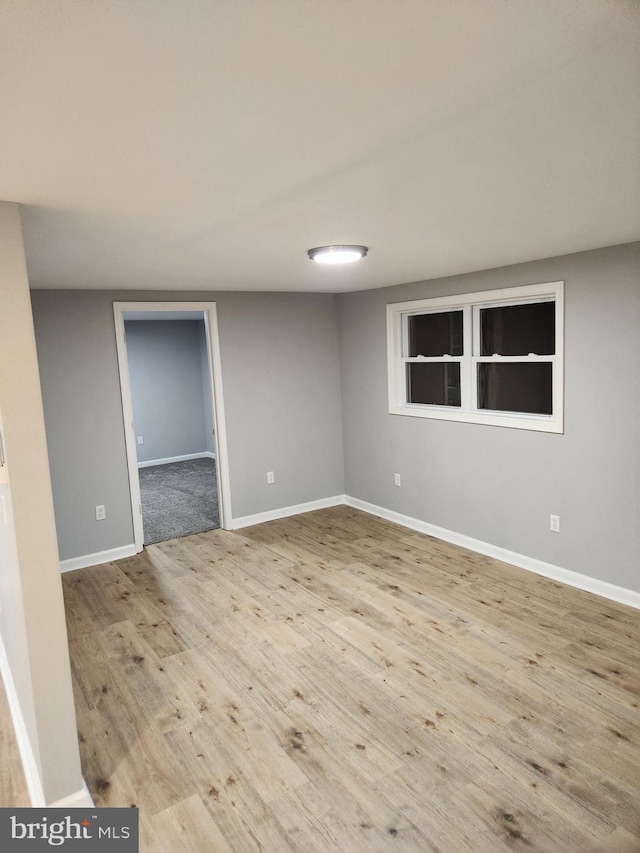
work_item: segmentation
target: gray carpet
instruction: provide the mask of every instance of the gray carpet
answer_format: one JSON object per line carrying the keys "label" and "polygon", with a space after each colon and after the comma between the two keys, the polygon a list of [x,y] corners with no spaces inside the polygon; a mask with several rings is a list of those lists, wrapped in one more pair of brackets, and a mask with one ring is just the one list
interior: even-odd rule
{"label": "gray carpet", "polygon": [[144,535],[144,544],[147,545],[212,529],[219,527],[219,517],[215,460],[204,458],[139,469]]}

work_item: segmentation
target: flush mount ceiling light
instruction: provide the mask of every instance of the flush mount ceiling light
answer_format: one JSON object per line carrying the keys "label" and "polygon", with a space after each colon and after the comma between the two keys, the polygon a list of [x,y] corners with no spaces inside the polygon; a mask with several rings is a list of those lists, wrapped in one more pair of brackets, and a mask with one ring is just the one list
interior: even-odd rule
{"label": "flush mount ceiling light", "polygon": [[333,265],[351,263],[359,260],[365,257],[368,251],[368,247],[359,245],[332,245],[330,246],[317,247],[308,250],[308,255],[310,259],[319,263]]}

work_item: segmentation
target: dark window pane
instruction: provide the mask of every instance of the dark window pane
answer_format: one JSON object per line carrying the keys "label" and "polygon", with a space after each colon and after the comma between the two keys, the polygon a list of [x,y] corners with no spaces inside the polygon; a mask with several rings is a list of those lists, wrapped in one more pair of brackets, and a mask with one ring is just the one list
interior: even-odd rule
{"label": "dark window pane", "polygon": [[531,363],[479,363],[478,368],[478,408],[482,409],[552,415],[552,364],[539,362]]}
{"label": "dark window pane", "polygon": [[407,379],[408,387],[408,402],[437,405],[461,406],[460,377],[460,366],[458,362],[448,364],[447,363],[408,363]]}
{"label": "dark window pane", "polygon": [[539,303],[517,305],[480,309],[481,345],[481,355],[526,355],[533,353],[540,355],[555,354],[555,302],[543,302]]}
{"label": "dark window pane", "polygon": [[457,311],[445,312],[408,316],[409,340],[409,356],[414,357],[422,355],[431,357],[444,355],[461,356],[463,352],[463,311]]}

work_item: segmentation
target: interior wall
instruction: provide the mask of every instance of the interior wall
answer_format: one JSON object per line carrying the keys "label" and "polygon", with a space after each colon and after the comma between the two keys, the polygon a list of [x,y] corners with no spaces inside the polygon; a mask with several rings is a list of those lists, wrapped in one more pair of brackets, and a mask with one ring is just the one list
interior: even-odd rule
{"label": "interior wall", "polygon": [[[41,291],[32,291],[32,296],[61,560],[132,544],[133,536],[113,315],[113,301],[213,301],[217,302],[233,516],[240,517],[344,493],[342,429],[336,297],[320,294],[138,291]],[[106,520],[95,521],[95,505],[106,505]],[[266,471],[275,471],[275,483],[267,486]]]}
{"label": "interior wall", "polygon": [[[27,738],[38,774],[42,773],[39,753],[37,727],[30,668],[29,653],[21,577],[9,480],[8,465],[4,465],[0,479],[0,565],[2,569],[0,574],[0,672],[4,677],[7,694],[14,693]],[[0,434],[4,434],[0,411]]]}
{"label": "interior wall", "polygon": [[[497,546],[633,590],[640,590],[640,381],[640,242],[465,275],[339,296],[346,494]],[[565,434],[559,435],[490,426],[407,417],[388,414],[386,319],[386,303],[559,280],[565,280]],[[561,533],[549,532],[549,514],[560,515]],[[394,472],[401,473],[402,487],[394,487]]]}
{"label": "interior wall", "polygon": [[[297,294],[36,291],[32,293],[62,559],[125,545],[133,541],[112,315],[112,301],[213,300],[218,304],[231,474],[233,516],[237,517],[343,493],[489,543],[634,590],[640,589],[637,555],[640,544],[640,456],[637,425],[639,418],[640,244],[631,244],[461,276],[339,296],[342,403],[337,389],[340,381],[336,328],[336,296]],[[385,309],[387,302],[557,280],[565,280],[565,435],[556,435],[478,425],[402,417],[388,414]],[[94,505],[107,504],[107,522],[94,522]],[[561,534],[549,532],[549,514],[561,517]],[[266,470],[275,470],[276,484],[266,486]],[[394,472],[402,473],[402,488],[393,486]],[[345,438],[343,467],[341,412]]]}
{"label": "interior wall", "polygon": [[165,320],[147,321],[131,320],[125,322],[128,359],[136,435],[143,437],[143,444],[137,446],[138,463],[206,452],[207,448],[204,390],[201,353],[204,334],[204,322],[195,320]]}
{"label": "interior wall", "polygon": [[3,295],[0,313],[0,405],[6,462],[0,478],[0,660],[5,678],[33,805],[44,806],[81,791],[82,785],[68,649],[40,385],[19,208],[14,204],[0,202],[0,287]]}

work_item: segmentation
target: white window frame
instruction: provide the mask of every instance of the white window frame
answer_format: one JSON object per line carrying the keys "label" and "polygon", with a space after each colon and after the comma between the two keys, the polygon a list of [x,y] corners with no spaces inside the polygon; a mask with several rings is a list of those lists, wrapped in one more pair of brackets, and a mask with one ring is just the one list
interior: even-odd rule
{"label": "white window frame", "polygon": [[[387,304],[387,340],[389,413],[398,415],[464,422],[556,433],[564,432],[564,281],[546,283]],[[555,305],[555,355],[501,356],[480,356],[479,309],[506,305],[527,304],[552,300]],[[543,362],[552,364],[552,415],[492,411],[477,408],[477,366],[480,362]],[[408,316],[434,312],[463,310],[463,356],[408,357]],[[456,407],[414,403],[407,402],[406,364],[412,362],[459,362],[461,378],[461,407]]]}

